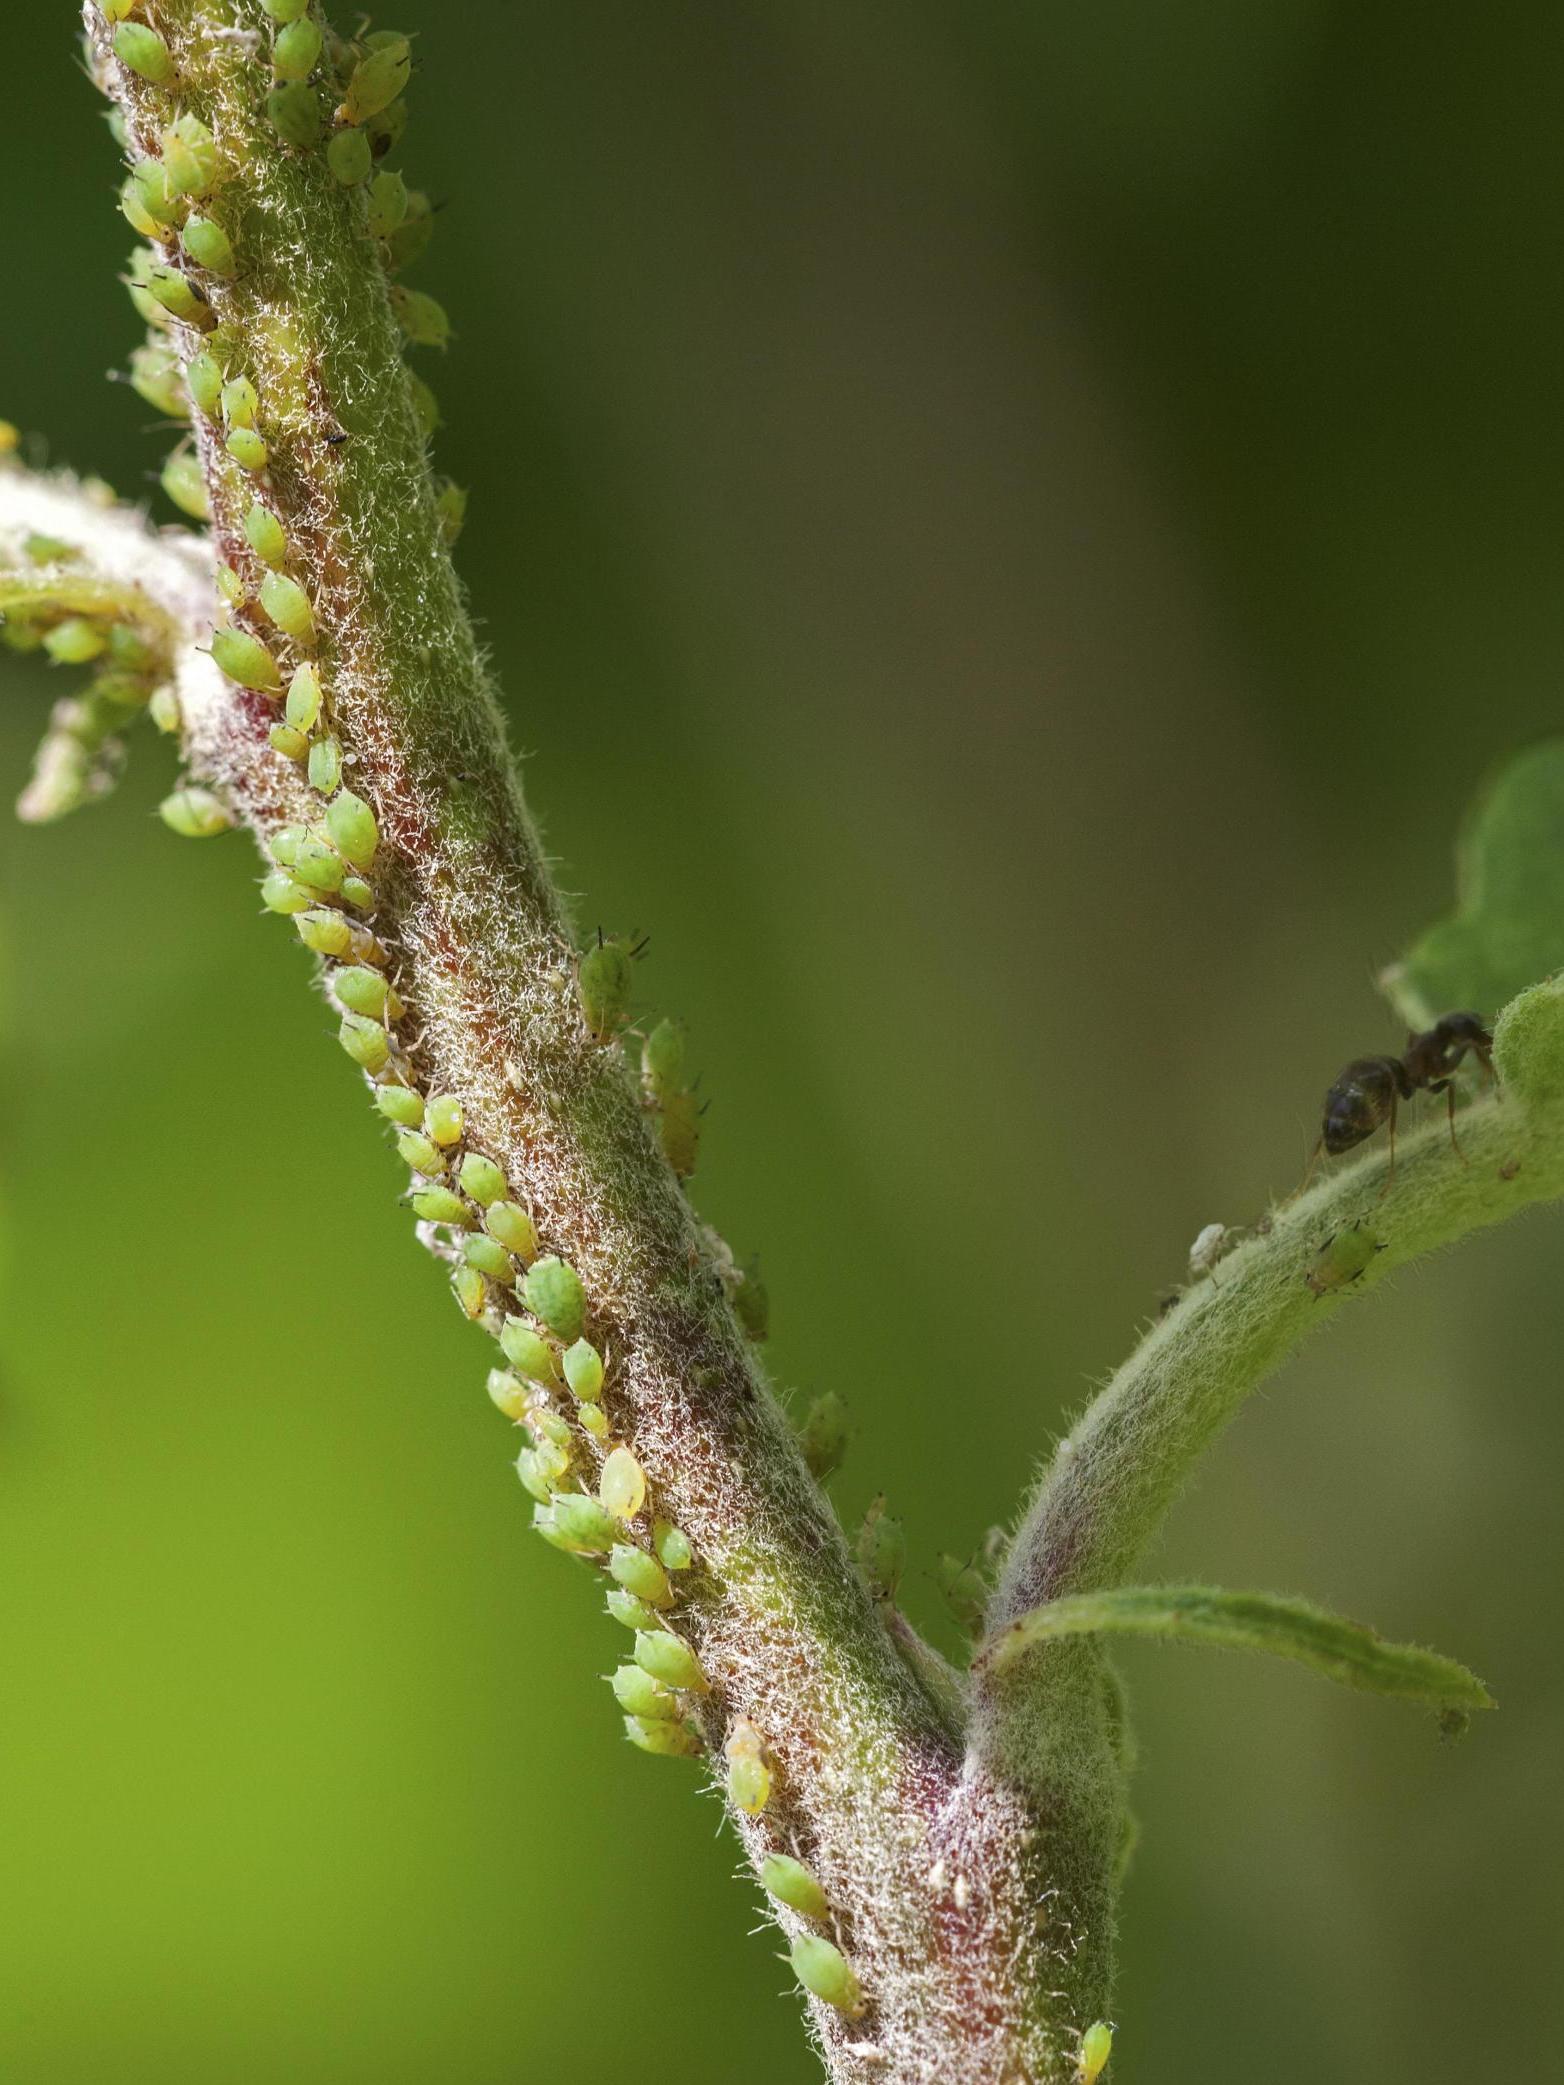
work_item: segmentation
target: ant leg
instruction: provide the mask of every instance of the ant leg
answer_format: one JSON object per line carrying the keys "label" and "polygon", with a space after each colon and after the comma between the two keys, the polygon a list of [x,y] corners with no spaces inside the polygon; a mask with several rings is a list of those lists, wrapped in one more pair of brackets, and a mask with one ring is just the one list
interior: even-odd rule
{"label": "ant leg", "polygon": [[1306,1192],[1319,1165],[1324,1149],[1324,1141],[1322,1136],[1316,1142],[1309,1156],[1304,1174],[1298,1185],[1278,1206],[1288,1207]]}
{"label": "ant leg", "polygon": [[1450,1142],[1454,1151],[1463,1164],[1469,1163],[1458,1139],[1455,1124],[1455,1087],[1453,1078],[1434,1083],[1429,1089],[1431,1093],[1443,1091],[1447,1100],[1447,1114]]}
{"label": "ant leg", "polygon": [[1398,1104],[1397,1097],[1393,1091],[1390,1098],[1388,1122],[1389,1146],[1389,1162],[1386,1177],[1375,1201],[1382,1200],[1389,1190],[1394,1180],[1396,1161],[1396,1146],[1395,1142]]}

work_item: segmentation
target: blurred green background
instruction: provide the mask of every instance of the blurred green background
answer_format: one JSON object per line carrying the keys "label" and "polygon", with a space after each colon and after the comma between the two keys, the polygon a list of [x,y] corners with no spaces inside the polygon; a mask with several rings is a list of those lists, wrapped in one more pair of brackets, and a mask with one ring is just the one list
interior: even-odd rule
{"label": "blurred green background", "polygon": [[[884,1486],[910,1525],[913,1611],[936,1615],[929,1565],[1011,1511],[1029,1464],[1148,1314],[1207,1220],[1243,1221],[1299,1175],[1322,1088],[1343,1058],[1396,1040],[1372,973],[1448,901],[1454,823],[1493,760],[1560,721],[1564,534],[1564,20],[1540,0],[1469,10],[1292,0],[1011,7],[880,0],[580,0],[550,9],[414,0],[399,22],[425,31],[404,164],[448,208],[420,279],[454,314],[438,460],[473,493],[460,560],[505,683],[532,796],[586,921],[651,929],[647,1004],[685,1014],[712,1099],[697,1199],[741,1253],[762,1249],[782,1380],[850,1397],[860,1432],[837,1495],[850,1514]],[[485,1355],[395,1209],[397,1178],[285,930],[258,912],[244,843],[176,843],[150,816],[172,762],[148,733],[109,804],[44,832],[0,824],[8,1281],[0,1403],[0,2072],[10,2084],[498,2085],[618,2062],[683,2085],[802,2085],[815,2071],[729,1841],[682,1771],[628,1753],[600,1680],[618,1648],[586,1577],[529,1538],[506,1435],[481,1395]],[[1503,1705],[1454,1748],[1425,1720],[1262,1664],[1132,1649],[1145,1837],[1126,1900],[1116,2076],[1173,2085],[1232,2075],[1297,2085],[1552,2075],[1564,2026],[1564,1697],[1552,1611],[1563,1572],[1560,1217],[1478,1239],[1347,1319],[1250,1410],[1177,1512],[1156,1570],[1302,1592],[1470,1661]],[[75,57],[69,7],[8,14],[1,412],[139,497],[164,448],[134,394],[102,381],[132,345],[113,150]],[[53,685],[13,661],[0,698],[0,775],[17,791]]]}

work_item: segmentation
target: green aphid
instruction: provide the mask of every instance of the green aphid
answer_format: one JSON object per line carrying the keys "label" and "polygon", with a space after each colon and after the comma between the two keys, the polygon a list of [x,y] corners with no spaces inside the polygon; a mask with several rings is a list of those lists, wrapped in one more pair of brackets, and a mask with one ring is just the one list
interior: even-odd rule
{"label": "green aphid", "polygon": [[343,120],[352,125],[362,124],[390,106],[403,92],[410,76],[411,60],[410,43],[406,37],[395,36],[380,44],[357,63],[350,77],[340,113]]}
{"label": "green aphid", "polygon": [[232,279],[238,272],[237,262],[231,240],[225,230],[212,219],[197,215],[187,219],[181,235],[184,250],[197,265],[221,279]]}
{"label": "green aphid", "polygon": [[[374,1095],[376,1108],[390,1121],[402,1127],[417,1128],[422,1124],[424,1109],[422,1097],[414,1088],[389,1084],[379,1087]],[[331,913],[316,916],[336,920],[340,917]]]}
{"label": "green aphid", "polygon": [[148,342],[132,350],[127,378],[139,397],[156,411],[170,418],[182,419],[186,411],[187,392],[177,359],[166,344]]}
{"label": "green aphid", "polygon": [[113,45],[116,55],[126,67],[152,85],[163,85],[172,80],[175,72],[173,57],[165,40],[157,31],[141,23],[122,21],[114,32]]}
{"label": "green aphid", "polygon": [[982,1629],[992,1589],[989,1580],[976,1559],[963,1559],[943,1553],[936,1561],[936,1577],[947,1606],[958,1623],[970,1634],[976,1635]]}
{"label": "green aphid", "polygon": [[672,1587],[665,1571],[657,1559],[639,1548],[622,1542],[615,1545],[609,1556],[609,1573],[620,1586],[650,1606],[661,1609],[671,1606],[673,1598]]}
{"label": "green aphid", "polygon": [[697,1735],[687,1724],[670,1721],[651,1721],[626,1714],[624,1721],[627,1738],[640,1749],[655,1756],[672,1757],[694,1757],[700,1754],[702,1747]]}
{"label": "green aphid", "polygon": [[[389,1041],[385,1029],[380,1023],[355,1014],[343,1014],[337,1035],[342,1048],[367,1072],[376,1073],[384,1067],[389,1057]],[[418,1198],[414,1197],[415,1208]]]}
{"label": "green aphid", "polygon": [[683,1691],[705,1692],[710,1685],[696,1656],[682,1640],[666,1630],[637,1633],[635,1645],[636,1663],[668,1687]]}
{"label": "green aphid", "polygon": [[214,662],[227,677],[246,688],[267,693],[281,690],[281,676],[275,660],[265,646],[246,632],[236,629],[217,631],[212,638],[211,652]]}
{"label": "green aphid", "polygon": [[476,1202],[485,1207],[503,1199],[507,1192],[507,1184],[504,1173],[493,1161],[475,1152],[468,1152],[462,1159],[459,1174],[462,1190]]}
{"label": "green aphid", "polygon": [[603,1441],[607,1439],[609,1431],[608,1420],[600,1405],[585,1403],[578,1407],[578,1420],[583,1430],[596,1440]]}
{"label": "green aphid", "polygon": [[514,1284],[516,1269],[508,1254],[490,1237],[482,1233],[475,1233],[466,1238],[463,1249],[466,1260],[495,1282],[508,1285]]}
{"label": "green aphid", "polygon": [[212,354],[204,350],[185,364],[184,381],[191,400],[206,417],[216,418],[221,410],[224,381],[221,366]]}
{"label": "green aphid", "polygon": [[317,740],[310,746],[308,754],[308,778],[312,787],[322,795],[331,796],[340,788],[342,771],[342,751],[340,743],[335,737],[328,736]]}
{"label": "green aphid", "polygon": [[530,1262],[537,1255],[538,1239],[535,1225],[528,1211],[519,1204],[511,1201],[498,1201],[486,1208],[484,1219],[487,1229],[507,1250],[522,1260]]}
{"label": "green aphid", "polygon": [[770,1326],[769,1293],[754,1267],[742,1271],[731,1298],[735,1312],[745,1332],[753,1342],[762,1343],[767,1339]]}
{"label": "green aphid", "polygon": [[299,846],[295,860],[291,865],[296,879],[313,889],[332,895],[340,889],[342,881],[342,864],[335,852],[315,839],[308,839]]}
{"label": "green aphid", "polygon": [[430,1179],[437,1180],[443,1176],[445,1169],[444,1156],[436,1146],[416,1128],[400,1132],[395,1141],[398,1154],[412,1170]]}
{"label": "green aphid", "polygon": [[451,481],[446,481],[438,491],[435,504],[442,536],[448,546],[456,542],[464,525],[468,501],[468,493]]}
{"label": "green aphid", "polygon": [[73,545],[61,539],[37,532],[27,534],[23,546],[25,556],[34,564],[47,565],[71,560],[78,555]]}
{"label": "green aphid", "polygon": [[373,864],[379,841],[378,827],[369,805],[349,790],[343,788],[333,799],[326,812],[325,823],[330,836],[346,861],[358,870],[366,870]]}
{"label": "green aphid", "polygon": [[296,916],[311,905],[311,895],[294,882],[286,870],[274,869],[265,876],[260,886],[263,905],[269,910],[283,916]]}
{"label": "green aphid", "polygon": [[575,1397],[582,1402],[595,1402],[600,1398],[604,1380],[604,1367],[601,1357],[593,1346],[583,1338],[577,1340],[564,1351],[563,1366],[566,1381]]}
{"label": "green aphid", "polygon": [[430,1097],[427,1106],[427,1124],[430,1135],[443,1146],[453,1146],[461,1140],[464,1130],[464,1112],[459,1097],[451,1093],[440,1093]]}
{"label": "green aphid", "polygon": [[289,81],[273,89],[266,99],[267,117],[282,142],[306,151],[318,142],[324,126],[324,113],[320,96],[304,81]]}
{"label": "green aphid", "polygon": [[235,426],[227,435],[224,446],[228,454],[246,471],[252,474],[258,474],[265,470],[269,459],[269,449],[264,439],[253,427]]}
{"label": "green aphid", "polygon": [[1321,1297],[1343,1288],[1360,1279],[1384,1245],[1362,1226],[1354,1226],[1334,1233],[1322,1245],[1305,1277],[1306,1284],[1315,1295]]}
{"label": "green aphid", "polygon": [[673,1523],[659,1519],[653,1526],[653,1543],[658,1559],[667,1570],[676,1572],[691,1569],[694,1561],[693,1549],[686,1535]]}
{"label": "green aphid", "polygon": [[786,1854],[773,1853],[765,1858],[760,1867],[760,1880],[767,1892],[777,1900],[807,1918],[824,1919],[829,1907],[824,1890],[815,1876],[806,1866]]}
{"label": "green aphid", "polygon": [[611,1676],[610,1683],[620,1706],[630,1714],[647,1719],[676,1719],[679,1713],[679,1706],[674,1696],[653,1677],[637,1665],[625,1664],[618,1667]]}
{"label": "green aphid", "polygon": [[206,194],[216,185],[219,171],[219,157],[215,139],[210,129],[196,117],[187,113],[180,116],[160,136],[167,184],[177,195],[193,198]]}
{"label": "green aphid", "polygon": [[616,1585],[610,1589],[606,1597],[607,1612],[625,1627],[637,1631],[655,1629],[658,1625],[658,1618],[654,1610],[645,1602],[623,1588]]}
{"label": "green aphid", "polygon": [[434,227],[434,212],[428,196],[420,191],[409,191],[407,212],[402,222],[384,242],[385,256],[393,272],[399,272],[411,266],[420,259],[430,244]]}
{"label": "green aphid", "polygon": [[401,1009],[383,974],[366,964],[340,968],[331,974],[332,989],[340,1005],[351,1011],[379,1018],[386,1017],[398,1019]]}
{"label": "green aphid", "polygon": [[860,2016],[865,2009],[861,1986],[855,1973],[837,1948],[821,1936],[807,1934],[796,1937],[790,1946],[790,1962],[799,1982],[816,1997],[852,2017]]}
{"label": "green aphid", "polygon": [[69,617],[56,624],[44,634],[43,647],[56,664],[85,664],[98,657],[106,649],[106,636],[97,624],[84,617]]}
{"label": "green aphid", "polygon": [[562,1532],[556,1524],[552,1507],[539,1504],[534,1507],[532,1522],[533,1531],[552,1546],[566,1554],[579,1557],[582,1553]]}
{"label": "green aphid", "polygon": [[515,1317],[507,1317],[500,1333],[500,1344],[507,1358],[523,1376],[541,1384],[550,1385],[558,1380],[557,1360],[553,1349],[525,1320]]}
{"label": "green aphid", "polygon": [[647,1487],[645,1475],[637,1459],[628,1447],[621,1445],[612,1450],[605,1459],[599,1478],[598,1494],[600,1504],[619,1521],[630,1524],[640,1513],[646,1501]]}
{"label": "green aphid", "polygon": [[527,1273],[524,1291],[527,1306],[561,1341],[572,1342],[581,1336],[585,1318],[586,1300],[584,1288],[579,1276],[569,1264],[557,1256],[550,1255],[535,1262]]}
{"label": "green aphid", "polygon": [[[116,666],[128,672],[144,672],[151,669],[155,662],[155,654],[148,640],[132,624],[118,623],[109,628],[106,639],[108,656]],[[53,552],[56,557],[73,555],[68,545],[56,545]]]}
{"label": "green aphid", "polygon": [[344,901],[361,911],[368,912],[374,908],[375,894],[372,887],[361,877],[347,874],[342,881],[341,892]]}
{"label": "green aphid", "polygon": [[476,1321],[482,1316],[487,1302],[487,1292],[484,1278],[475,1270],[464,1265],[455,1269],[451,1276],[452,1291],[464,1316],[470,1321]]}
{"label": "green aphid", "polygon": [[840,1466],[845,1456],[849,1435],[847,1408],[835,1392],[826,1392],[811,1403],[798,1427],[799,1445],[808,1466],[818,1481],[824,1483]]}
{"label": "green aphid", "polygon": [[399,99],[367,121],[364,127],[366,134],[370,140],[374,157],[378,160],[387,156],[404,134],[408,120],[408,107],[405,99]]}
{"label": "green aphid", "polygon": [[160,474],[160,484],[167,497],[183,512],[192,518],[203,521],[209,519],[210,509],[206,486],[199,462],[191,451],[180,447],[167,458]]}
{"label": "green aphid", "polygon": [[373,154],[370,139],[363,130],[349,128],[336,131],[328,142],[326,154],[328,168],[335,179],[344,187],[360,186],[369,176],[373,165]]}
{"label": "green aphid", "polygon": [[457,1195],[444,1187],[430,1186],[416,1191],[411,1198],[411,1206],[421,1220],[455,1229],[465,1229],[471,1225],[471,1215],[466,1203]]}
{"label": "green aphid", "polygon": [[268,850],[273,860],[281,866],[290,868],[297,860],[301,848],[309,837],[307,829],[303,825],[291,824],[277,828],[268,842]]}
{"label": "green aphid", "polygon": [[291,676],[285,701],[284,712],[289,724],[303,732],[311,731],[319,719],[322,705],[322,693],[316,669],[308,661],[296,668]]}
{"label": "green aphid", "polygon": [[682,1087],[686,1050],[686,1036],[682,1024],[664,1017],[644,1039],[641,1056],[641,1073],[643,1089],[651,1100],[662,1103]]}
{"label": "green aphid", "polygon": [[426,293],[410,289],[400,284],[393,284],[388,292],[394,316],[410,344],[443,349],[448,346],[452,331],[448,315],[437,301]]}
{"label": "green aphid", "polygon": [[745,1815],[757,1816],[763,1813],[769,1802],[773,1785],[770,1759],[760,1730],[749,1718],[737,1717],[723,1746],[728,1763],[727,1793],[735,1808]]}
{"label": "green aphid", "polygon": [[556,1498],[553,1509],[555,1525],[578,1550],[594,1554],[606,1554],[614,1547],[620,1532],[618,1523],[596,1500],[579,1493],[565,1493]]}
{"label": "green aphid", "polygon": [[163,265],[152,268],[146,286],[156,303],[174,318],[203,330],[215,325],[215,318],[210,308],[188,277],[177,266]]}
{"label": "green aphid", "polygon": [[261,0],[261,5],[268,16],[277,24],[290,24],[297,21],[306,14],[310,0]]}
{"label": "green aphid", "polygon": [[128,177],[121,186],[119,207],[131,228],[144,238],[157,238],[162,228],[147,210],[139,189],[133,177]]}
{"label": "green aphid", "polygon": [[556,1458],[536,1448],[524,1447],[517,1456],[515,1466],[520,1481],[533,1497],[545,1505],[551,1505],[555,1496],[557,1481]]}
{"label": "green aphid", "polygon": [[404,180],[399,172],[383,171],[375,176],[368,193],[368,228],[373,237],[385,239],[400,225],[407,213],[408,197]]}
{"label": "green aphid", "polygon": [[665,1157],[675,1173],[681,1180],[689,1178],[695,1170],[698,1159],[701,1124],[701,1108],[693,1091],[685,1090],[672,1096],[662,1104],[658,1117],[659,1140]]}
{"label": "green aphid", "polygon": [[[339,912],[327,912],[323,907],[315,906],[313,895],[309,900],[312,910],[300,913],[293,923],[304,946],[313,950],[317,956],[346,956],[353,947],[353,930]],[[406,1092],[405,1087],[387,1087],[387,1092]],[[392,1121],[400,1121],[401,1117],[393,1115]]]}
{"label": "green aphid", "polygon": [[599,1042],[608,1043],[620,1032],[628,1016],[633,976],[632,954],[622,938],[603,939],[583,953],[577,965],[578,996],[588,1028]]}
{"label": "green aphid", "polygon": [[574,1451],[574,1436],[568,1420],[540,1401],[529,1408],[527,1423],[540,1447],[547,1445],[561,1453],[556,1466],[562,1474],[568,1467]]}
{"label": "green aphid", "polygon": [[196,786],[186,786],[170,794],[159,804],[159,814],[165,824],[178,835],[189,838],[205,838],[214,836],[231,828],[236,823],[229,810],[212,791]]}
{"label": "green aphid", "polygon": [[[145,236],[154,237],[174,223],[179,215],[180,199],[170,188],[167,169],[161,160],[143,157],[134,164],[127,177],[122,204],[133,197],[143,216],[151,222],[151,231],[141,224],[136,227]],[[132,216],[131,210],[127,208],[126,216]]]}
{"label": "green aphid", "polygon": [[323,42],[322,31],[311,21],[301,18],[281,30],[274,39],[272,54],[273,69],[282,80],[293,82],[307,80],[320,58]]}
{"label": "green aphid", "polygon": [[259,397],[255,386],[247,377],[240,375],[225,382],[222,386],[219,400],[222,417],[229,427],[253,427],[259,407]]}
{"label": "green aphid", "polygon": [[1077,2085],[1096,2085],[1110,2058],[1114,2033],[1108,2023],[1096,2021],[1083,2034],[1077,2056],[1076,2073]]}
{"label": "green aphid", "polygon": [[245,598],[244,584],[238,573],[230,564],[219,564],[215,575],[217,589],[221,598],[230,608],[237,607]]}
{"label": "green aphid", "polygon": [[856,1554],[859,1571],[872,1598],[883,1604],[893,1599],[905,1568],[906,1542],[902,1524],[888,1513],[886,1500],[883,1494],[874,1499],[867,1510],[857,1538]]}
{"label": "green aphid", "polygon": [[113,22],[120,22],[133,13],[140,0],[99,0],[99,7],[106,20]]}
{"label": "green aphid", "polygon": [[407,382],[416,418],[425,441],[429,441],[442,423],[437,399],[430,386],[415,373],[409,372]]}
{"label": "green aphid", "polygon": [[508,1371],[500,1369],[490,1369],[486,1381],[487,1393],[495,1406],[508,1420],[518,1423],[526,1418],[529,1402],[527,1386],[520,1378]]}

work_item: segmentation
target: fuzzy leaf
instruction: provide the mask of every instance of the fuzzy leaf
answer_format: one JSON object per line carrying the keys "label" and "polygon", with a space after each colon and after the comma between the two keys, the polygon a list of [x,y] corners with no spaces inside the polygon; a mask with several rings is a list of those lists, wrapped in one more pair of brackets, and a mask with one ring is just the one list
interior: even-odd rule
{"label": "fuzzy leaf", "polygon": [[1394,1005],[1413,1027],[1425,1027],[1448,1010],[1468,1008],[1494,1015],[1521,991],[1564,967],[1564,740],[1549,740],[1519,755],[1497,774],[1472,809],[1457,849],[1457,909],[1425,932],[1402,961],[1386,970],[1379,981]]}
{"label": "fuzzy leaf", "polygon": [[1327,1677],[1354,1688],[1459,1711],[1493,1707],[1493,1701],[1480,1680],[1454,1661],[1416,1646],[1388,1643],[1364,1626],[1330,1614],[1302,1600],[1264,1594],[1231,1592],[1196,1585],[1123,1588],[1066,1597],[1030,1610],[989,1640],[977,1662],[1000,1672],[1037,1645],[1072,1635],[1110,1633],[1176,1638],[1220,1648],[1264,1651],[1303,1663]]}

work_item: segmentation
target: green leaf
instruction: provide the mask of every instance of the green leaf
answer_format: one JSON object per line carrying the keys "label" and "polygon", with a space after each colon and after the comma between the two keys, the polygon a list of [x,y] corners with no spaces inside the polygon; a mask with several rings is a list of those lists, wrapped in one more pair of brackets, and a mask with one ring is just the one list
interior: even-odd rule
{"label": "green leaf", "polygon": [[976,1662],[1000,1673],[1037,1645],[1076,1635],[1112,1633],[1183,1639],[1213,1647],[1267,1652],[1297,1661],[1342,1684],[1451,1711],[1491,1708],[1494,1704],[1483,1683],[1456,1662],[1416,1646],[1387,1643],[1365,1626],[1332,1615],[1298,1599],[1189,1585],[1122,1588],[1067,1597],[1032,1609],[989,1640]]}
{"label": "green leaf", "polygon": [[1425,1027],[1448,1010],[1468,1008],[1493,1015],[1518,993],[1564,967],[1564,740],[1549,740],[1515,757],[1490,783],[1471,812],[1457,850],[1457,909],[1430,929],[1379,980],[1395,1007],[1414,1027]]}

